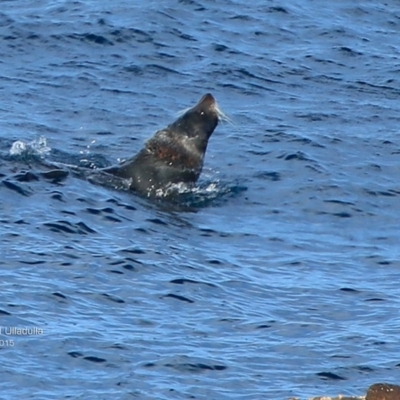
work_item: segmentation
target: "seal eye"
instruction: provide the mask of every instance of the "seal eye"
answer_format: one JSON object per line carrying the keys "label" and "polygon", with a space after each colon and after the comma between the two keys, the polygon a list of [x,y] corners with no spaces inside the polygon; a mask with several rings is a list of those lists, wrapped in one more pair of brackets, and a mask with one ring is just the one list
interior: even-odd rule
{"label": "seal eye", "polygon": [[202,116],[206,113],[203,111],[201,111],[200,114]]}

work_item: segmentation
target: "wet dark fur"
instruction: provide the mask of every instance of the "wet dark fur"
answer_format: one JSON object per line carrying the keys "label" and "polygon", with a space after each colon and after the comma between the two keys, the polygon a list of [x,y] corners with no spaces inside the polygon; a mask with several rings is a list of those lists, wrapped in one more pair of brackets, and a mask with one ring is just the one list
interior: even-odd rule
{"label": "wet dark fur", "polygon": [[189,183],[195,183],[198,179],[202,170],[204,157],[209,139],[217,125],[219,118],[218,110],[214,97],[210,94],[205,94],[198,104],[188,110],[174,122],[164,129],[157,131],[154,136],[147,141],[144,148],[136,155],[120,164],[103,170],[108,173],[130,180],[130,188],[148,196],[156,195],[158,190],[166,188],[169,184],[182,182]]}

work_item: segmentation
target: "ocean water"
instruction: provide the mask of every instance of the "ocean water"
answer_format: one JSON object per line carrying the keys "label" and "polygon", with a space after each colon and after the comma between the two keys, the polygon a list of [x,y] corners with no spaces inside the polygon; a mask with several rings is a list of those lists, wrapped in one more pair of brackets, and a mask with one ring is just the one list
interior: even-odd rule
{"label": "ocean water", "polygon": [[[400,136],[400,4],[394,1],[378,2],[257,1],[227,0],[135,2],[18,0],[1,2],[0,17],[0,193],[1,273],[0,298],[2,398],[47,399],[283,399],[336,394],[360,395],[375,381],[399,383],[400,279]],[[155,131],[174,121],[177,112],[191,106],[210,91],[233,123],[220,123],[210,140],[203,173],[195,192],[178,204],[145,199],[121,188],[97,184],[76,173],[76,166],[105,167],[135,154]],[[49,167],[50,161],[66,166],[60,174]]]}

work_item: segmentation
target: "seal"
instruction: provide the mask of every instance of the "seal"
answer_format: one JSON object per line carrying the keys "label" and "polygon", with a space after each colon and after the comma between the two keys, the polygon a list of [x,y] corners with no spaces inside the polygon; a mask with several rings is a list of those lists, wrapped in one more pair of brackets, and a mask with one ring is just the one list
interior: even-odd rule
{"label": "seal", "polygon": [[204,95],[196,105],[188,109],[172,123],[165,128],[158,131],[146,142],[144,147],[139,153],[118,165],[109,167],[101,171],[129,180],[130,189],[150,197],[160,195],[169,185],[182,182],[193,185],[198,179],[202,171],[204,158],[209,139],[217,126],[220,119],[225,117],[218,107],[215,98],[209,93]]}

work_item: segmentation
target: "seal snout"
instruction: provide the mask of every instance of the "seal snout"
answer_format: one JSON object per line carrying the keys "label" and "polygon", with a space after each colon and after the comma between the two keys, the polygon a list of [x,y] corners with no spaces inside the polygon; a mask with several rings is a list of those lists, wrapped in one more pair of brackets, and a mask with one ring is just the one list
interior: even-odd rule
{"label": "seal snout", "polygon": [[210,108],[215,106],[216,102],[215,98],[209,93],[206,93],[201,99],[198,104],[199,106],[210,107]]}
{"label": "seal snout", "polygon": [[218,120],[222,120],[226,119],[226,118],[225,114],[221,111],[216,100],[212,94],[208,93],[204,95],[193,109],[207,111],[205,112],[210,112],[217,115]]}
{"label": "seal snout", "polygon": [[218,121],[226,121],[231,123],[231,121],[229,117],[221,110],[216,100],[212,94],[208,93],[202,97],[198,103],[194,108],[195,109],[199,109],[208,110],[217,115]]}

